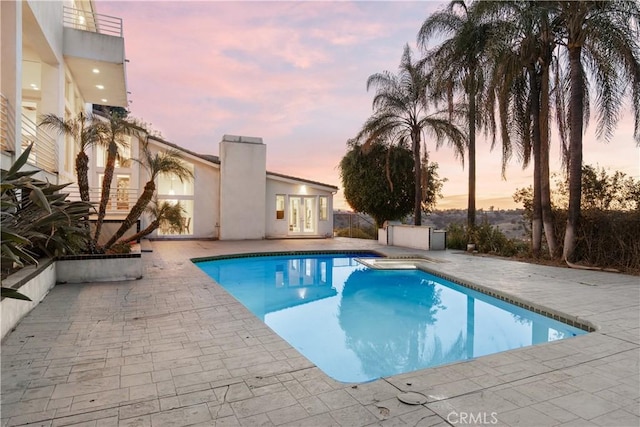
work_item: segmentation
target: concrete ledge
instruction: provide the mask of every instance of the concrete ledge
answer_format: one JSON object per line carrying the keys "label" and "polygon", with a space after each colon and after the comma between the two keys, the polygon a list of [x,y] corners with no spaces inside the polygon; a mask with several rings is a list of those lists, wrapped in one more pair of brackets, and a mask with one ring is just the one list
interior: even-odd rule
{"label": "concrete ledge", "polygon": [[61,258],[56,262],[57,276],[58,283],[76,283],[131,280],[140,279],[143,275],[143,265],[140,252],[131,254],[111,255],[80,255]]}
{"label": "concrete ledge", "polygon": [[36,306],[40,303],[54,286],[56,282],[56,265],[52,260],[48,259],[40,262],[37,266],[29,266],[24,268],[3,280],[2,286],[12,288],[29,297],[32,301],[19,300],[7,298],[3,298],[1,302],[1,338],[4,338],[19,322],[24,317]]}

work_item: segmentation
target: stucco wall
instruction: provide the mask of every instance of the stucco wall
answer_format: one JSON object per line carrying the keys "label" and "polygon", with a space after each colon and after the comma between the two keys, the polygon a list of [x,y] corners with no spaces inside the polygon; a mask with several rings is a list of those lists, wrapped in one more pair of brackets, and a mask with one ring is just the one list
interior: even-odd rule
{"label": "stucco wall", "polygon": [[219,207],[220,193],[220,171],[219,167],[201,162],[193,161],[195,167],[194,176],[195,181],[194,190],[194,212],[193,237],[200,238],[219,238],[220,211]]}
{"label": "stucco wall", "polygon": [[260,138],[241,137],[225,135],[220,144],[220,160],[221,164],[220,183],[220,240],[261,239],[265,237],[266,147]]}

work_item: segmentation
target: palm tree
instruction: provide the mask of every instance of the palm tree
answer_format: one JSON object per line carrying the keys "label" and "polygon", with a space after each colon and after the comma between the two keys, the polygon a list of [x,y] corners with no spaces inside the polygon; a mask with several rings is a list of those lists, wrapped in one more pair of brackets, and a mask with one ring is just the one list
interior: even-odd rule
{"label": "palm tree", "polygon": [[[468,210],[467,221],[469,229],[475,227],[476,200],[476,129],[482,126],[482,116],[478,113],[481,109],[481,100],[484,84],[483,64],[486,56],[486,45],[493,31],[492,22],[481,21],[481,16],[474,11],[473,7],[468,8],[463,0],[455,0],[450,2],[447,8],[431,15],[425,20],[417,36],[418,43],[426,53],[425,61],[432,66],[432,74],[437,92],[446,93],[451,111],[453,100],[453,92],[460,89],[464,92],[468,107],[466,118],[468,129]],[[451,36],[435,48],[429,50],[428,46],[433,36]]]}
{"label": "palm tree", "polygon": [[139,232],[125,239],[121,240],[122,243],[128,243],[136,241],[154,231],[163,224],[167,225],[170,232],[175,233],[182,233],[185,229],[185,211],[179,202],[175,203],[171,203],[165,200],[159,201],[155,196],[151,203],[146,207],[145,212],[149,214],[153,219],[147,227]]}
{"label": "palm tree", "polygon": [[104,246],[104,250],[108,249],[125,234],[128,229],[135,223],[142,214],[153,197],[156,189],[155,181],[159,174],[173,174],[181,180],[192,178],[193,174],[183,162],[179,150],[172,149],[162,152],[152,153],[148,145],[148,141],[144,141],[141,148],[142,160],[136,159],[131,159],[136,161],[145,168],[149,176],[149,180],[145,185],[144,190],[124,220],[119,228]]}
{"label": "palm tree", "polygon": [[621,0],[605,1],[558,1],[552,3],[557,9],[557,20],[562,32],[561,44],[565,47],[569,65],[569,83],[570,93],[568,109],[569,146],[568,151],[569,203],[562,259],[571,262],[575,250],[576,236],[580,218],[583,126],[588,118],[588,79],[594,79],[596,92],[597,125],[596,134],[608,141],[611,137],[622,107],[625,93],[630,91],[635,118],[634,138],[640,145],[640,48],[638,42],[640,38],[640,5],[637,1]]}
{"label": "palm tree", "polygon": [[431,134],[436,140],[437,149],[445,139],[455,148],[457,153],[463,158],[464,154],[465,136],[455,125],[437,113],[428,114],[429,107],[427,99],[428,81],[422,66],[412,61],[410,48],[407,44],[404,49],[397,76],[387,71],[369,76],[367,83],[367,90],[375,88],[376,92],[373,101],[374,113],[364,124],[356,139],[365,141],[365,147],[379,140],[391,141],[403,145],[410,141],[414,160],[415,186],[414,221],[415,225],[421,225],[421,182],[421,144],[423,133]]}
{"label": "palm tree", "polygon": [[497,133],[493,117],[497,101],[500,116],[503,151],[503,171],[512,151],[511,134],[516,136],[524,168],[528,165],[533,154],[534,180],[533,189],[532,249],[535,256],[540,255],[543,226],[550,253],[554,256],[556,249],[551,204],[549,178],[549,139],[550,69],[555,63],[553,54],[556,44],[551,26],[549,10],[543,2],[500,1],[478,3],[477,12],[495,23],[494,37],[490,43],[493,57],[488,86],[486,112],[488,116],[488,126],[495,137]]}
{"label": "palm tree", "polygon": [[60,134],[72,137],[78,146],[79,150],[75,162],[75,167],[78,186],[81,200],[85,202],[90,202],[90,193],[88,176],[89,164],[89,159],[86,150],[91,147],[99,145],[104,145],[104,140],[105,126],[91,114],[80,112],[75,118],[65,119],[54,114],[45,114],[40,121],[39,126],[56,131]]}
{"label": "palm tree", "polygon": [[98,215],[93,240],[93,244],[97,246],[106,212],[110,196],[110,191],[115,169],[115,162],[118,157],[120,148],[127,147],[126,136],[134,134],[142,135],[145,131],[141,128],[133,121],[128,119],[118,112],[112,112],[107,115],[105,125],[107,129],[107,137],[108,141],[107,152],[107,159],[105,165],[101,190],[101,196],[98,211]]}

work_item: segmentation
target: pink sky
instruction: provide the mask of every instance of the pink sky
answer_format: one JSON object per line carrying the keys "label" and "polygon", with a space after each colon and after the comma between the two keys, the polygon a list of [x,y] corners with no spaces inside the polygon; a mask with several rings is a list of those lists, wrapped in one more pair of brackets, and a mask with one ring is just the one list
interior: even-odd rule
{"label": "pink sky", "polygon": [[[262,137],[267,147],[267,170],[341,186],[338,164],[346,152],[346,141],[357,133],[362,124],[371,113],[372,94],[365,90],[368,75],[385,70],[396,72],[405,42],[414,48],[414,58],[420,57],[415,42],[417,32],[425,18],[444,4],[439,2],[309,2],[125,1],[97,0],[98,13],[120,17],[123,21],[127,59],[127,73],[132,115],[149,123],[169,141],[199,153],[218,155],[218,144],[224,134]],[[477,207],[516,208],[511,198],[516,189],[531,185],[532,169],[523,170],[514,160],[508,169],[506,182],[501,177],[499,149],[492,153],[482,136],[478,134],[477,177]],[[611,143],[598,142],[590,131],[585,138],[584,162],[623,171],[637,179],[640,175],[640,151],[633,140],[633,116],[623,115]],[[446,147],[436,151],[428,140],[431,160],[439,163],[441,177],[447,178],[439,208],[466,208],[467,172]],[[552,147],[552,170],[559,171],[559,148],[556,143]],[[340,191],[333,202],[336,208],[348,208]]]}

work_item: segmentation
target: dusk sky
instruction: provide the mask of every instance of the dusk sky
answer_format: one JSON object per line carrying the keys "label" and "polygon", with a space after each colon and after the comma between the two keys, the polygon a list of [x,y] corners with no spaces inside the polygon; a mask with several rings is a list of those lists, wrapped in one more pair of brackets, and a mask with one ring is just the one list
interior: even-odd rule
{"label": "dusk sky", "polygon": [[[203,154],[219,154],[218,145],[224,134],[262,137],[267,147],[267,170],[313,180],[341,187],[338,164],[346,152],[346,141],[355,135],[371,112],[372,93],[365,90],[368,75],[385,70],[396,72],[404,44],[409,43],[416,59],[421,55],[415,44],[417,33],[425,17],[445,4],[440,2],[342,2],[306,1],[302,2],[132,1],[97,0],[97,13],[123,18],[132,116],[146,121],[168,141]],[[512,198],[515,189],[531,185],[532,169],[523,170],[514,158],[507,172],[507,181],[501,178],[499,146],[493,153],[489,151],[490,144],[479,134],[477,162],[477,207],[515,208]],[[640,151],[633,139],[632,114],[624,114],[610,143],[597,141],[593,135],[594,119],[585,138],[584,162],[625,172],[637,179],[640,175]],[[466,208],[467,172],[448,148],[436,151],[433,141],[426,141],[431,161],[439,162],[439,176],[447,178],[438,208]],[[559,148],[555,137],[551,150],[552,170],[559,172]],[[334,208],[348,208],[340,191],[334,199]]]}

